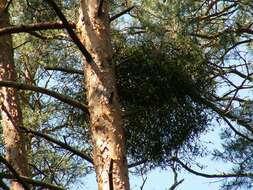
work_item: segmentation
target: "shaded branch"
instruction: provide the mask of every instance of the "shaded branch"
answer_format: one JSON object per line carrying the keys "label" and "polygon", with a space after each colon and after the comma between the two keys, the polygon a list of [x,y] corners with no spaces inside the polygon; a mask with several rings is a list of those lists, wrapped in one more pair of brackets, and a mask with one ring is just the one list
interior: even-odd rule
{"label": "shaded branch", "polygon": [[40,132],[25,128],[26,127],[19,127],[27,133],[30,133],[34,135],[45,139],[56,144],[65,149],[82,158],[92,164],[93,164],[93,162],[92,158],[76,149],[72,147],[67,144],[60,141],[55,138],[52,137],[48,135],[44,134]]}
{"label": "shaded branch", "polygon": [[85,75],[83,74],[85,73],[81,70],[71,68],[57,67],[53,67],[47,66],[43,68],[46,70],[59,71],[68,73],[73,74]]}
{"label": "shaded branch", "polygon": [[42,40],[47,40],[48,38],[41,35],[37,32],[33,31],[31,32],[27,32],[33,36],[38,38]]}
{"label": "shaded branch", "polygon": [[[61,22],[41,22],[41,23],[23,24],[5,27],[1,28],[0,31],[0,35],[10,34],[19,33],[30,33],[36,31],[58,29],[62,29],[66,28],[66,25]],[[115,15],[110,18],[110,22],[111,22],[124,14],[130,11],[135,7],[133,6]],[[67,22],[68,24],[68,28],[74,30],[72,29],[76,29],[76,23],[71,21],[72,22]],[[73,41],[75,42],[74,39]]]}
{"label": "shaded branch", "polygon": [[63,95],[51,90],[49,90],[45,88],[35,86],[21,83],[10,81],[0,81],[0,86],[15,88],[15,89],[30,90],[36,92],[37,92],[48,95],[57,99],[61,101],[77,108],[79,108],[84,111],[87,116],[89,113],[87,107],[87,106],[73,99],[68,96]]}
{"label": "shaded branch", "polygon": [[170,190],[175,190],[177,186],[178,187],[182,182],[183,184],[184,179],[181,179],[181,180],[173,184],[169,189]]}
{"label": "shaded branch", "polygon": [[102,13],[102,11],[104,0],[99,0],[99,4],[97,12],[97,16],[100,17]]}
{"label": "shaded branch", "polygon": [[230,9],[237,6],[237,4],[235,3],[231,5],[227,7],[226,7],[220,11],[212,14],[210,15],[205,15],[201,17],[198,18],[200,21],[208,19],[213,19],[211,18],[225,16],[231,14],[235,11],[237,10],[235,9],[231,11],[227,11]]}
{"label": "shaded branch", "polygon": [[[58,29],[62,29],[66,28],[71,37],[74,42],[78,47],[81,51],[83,54],[85,51],[85,55],[87,52],[82,48],[86,48],[82,45],[78,43],[80,42],[75,41],[78,40],[80,41],[78,37],[73,30],[74,29],[76,29],[76,23],[74,22],[68,22],[63,14],[62,13],[61,18],[58,14],[60,14],[58,11],[57,14],[58,15],[62,21],[63,20],[65,21],[63,22],[45,22],[29,24],[25,24],[10,26],[1,28],[0,31],[0,35],[10,34],[19,33],[30,33],[35,31],[46,30]],[[110,18],[110,22],[111,22],[124,14],[130,11],[135,7],[133,6],[115,15]],[[63,15],[65,19],[62,18]],[[72,32],[69,31],[72,30]],[[88,57],[90,56],[88,55],[87,55]],[[52,0],[48,0],[50,1]]]}
{"label": "shaded branch", "polygon": [[110,18],[110,22],[111,22],[123,15],[132,10],[135,6],[132,6],[130,7],[115,15],[111,17]]}
{"label": "shaded branch", "polygon": [[234,31],[239,34],[244,33],[253,35],[251,34],[253,34],[253,30],[252,29],[247,27],[246,29],[246,27],[242,28],[244,27],[240,28]]}
{"label": "shaded branch", "polygon": [[64,15],[61,10],[53,0],[45,0],[53,9],[58,16],[62,22],[69,35],[73,41],[82,53],[86,59],[86,61],[90,64],[92,64],[94,62],[92,57],[91,55],[82,43],[79,38],[74,31]]}
{"label": "shaded branch", "polygon": [[128,165],[128,168],[136,167],[137,166],[143,164],[147,162],[147,160],[140,160],[142,161],[138,161]]}
{"label": "shaded branch", "polygon": [[253,73],[251,73],[248,75],[246,75],[242,73],[235,69],[231,69],[230,68],[229,73],[233,73],[237,75],[242,78],[252,81],[253,79]]}
{"label": "shaded branch", "polygon": [[36,180],[34,180],[30,178],[25,177],[21,177],[21,179],[34,186],[38,186],[48,188],[54,190],[65,190],[64,188],[51,184]]}
{"label": "shaded branch", "polygon": [[147,178],[146,176],[143,180],[143,181],[140,187],[140,190],[143,190],[144,188],[144,186],[147,180]]}
{"label": "shaded branch", "polygon": [[[0,35],[16,33],[20,33],[24,32],[28,33],[40,30],[58,29],[62,29],[65,28],[64,24],[61,22],[43,22],[43,23],[25,24],[13,26],[5,27],[0,29]],[[74,22],[70,22],[72,23],[69,23],[69,27],[74,28],[76,28],[76,24]]]}

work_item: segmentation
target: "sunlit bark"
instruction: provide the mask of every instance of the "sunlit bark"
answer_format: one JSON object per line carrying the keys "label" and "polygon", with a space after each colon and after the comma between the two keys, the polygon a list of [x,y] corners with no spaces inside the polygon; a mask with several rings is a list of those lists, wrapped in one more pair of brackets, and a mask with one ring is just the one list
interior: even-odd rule
{"label": "sunlit bark", "polygon": [[112,49],[110,37],[109,17],[108,13],[109,5],[108,1],[81,0],[81,13],[78,26],[81,33],[81,40],[92,56],[94,61],[93,63],[89,63],[85,62],[85,66],[84,73],[85,73],[87,94],[88,106],[90,114],[92,139],[93,143],[93,158],[95,166],[99,190],[107,190],[111,189],[120,190],[129,190],[129,185],[127,163],[125,155],[124,134],[120,110],[118,102],[113,64],[112,63]]}

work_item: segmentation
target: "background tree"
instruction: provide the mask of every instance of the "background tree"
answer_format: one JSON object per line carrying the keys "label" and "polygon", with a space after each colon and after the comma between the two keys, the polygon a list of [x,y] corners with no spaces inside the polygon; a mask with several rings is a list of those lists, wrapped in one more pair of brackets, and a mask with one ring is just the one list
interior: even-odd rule
{"label": "background tree", "polygon": [[[9,163],[16,171],[19,175],[26,176],[30,175],[28,167],[28,138],[22,133],[20,128],[23,124],[23,120],[20,105],[17,97],[17,93],[16,89],[11,88],[1,87],[0,91],[1,111],[1,127],[3,131],[3,142],[5,150],[5,158]],[[11,35],[8,34],[0,37],[0,80],[5,80],[16,81],[16,73],[14,63],[12,40]],[[0,1],[0,12],[1,16],[0,21],[0,28],[2,28],[10,26],[10,21],[8,10],[9,3],[4,0]],[[13,180],[11,183],[11,188],[17,190],[23,190],[24,188],[22,183]],[[4,160],[3,156],[0,158]]]}

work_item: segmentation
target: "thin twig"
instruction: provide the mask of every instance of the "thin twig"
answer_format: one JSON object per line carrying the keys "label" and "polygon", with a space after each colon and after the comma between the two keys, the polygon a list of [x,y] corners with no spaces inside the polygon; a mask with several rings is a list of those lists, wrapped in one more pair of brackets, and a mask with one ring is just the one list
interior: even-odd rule
{"label": "thin twig", "polygon": [[238,131],[239,130],[236,130],[227,118],[223,117],[223,119],[228,125],[232,130],[234,133],[243,138],[244,138],[250,142],[253,142],[253,139],[252,139]]}
{"label": "thin twig", "polygon": [[178,181],[172,185],[169,189],[170,190],[175,190],[177,186],[178,187],[184,180],[185,179],[180,179],[182,180]]}
{"label": "thin twig", "polygon": [[196,171],[190,168],[185,164],[177,158],[174,157],[173,160],[180,164],[182,167],[191,173],[196,175],[199,176],[207,178],[232,178],[236,177],[234,178],[243,177],[252,178],[253,176],[253,174],[251,173],[237,173],[225,174],[227,173],[219,174],[207,174],[199,172]]}

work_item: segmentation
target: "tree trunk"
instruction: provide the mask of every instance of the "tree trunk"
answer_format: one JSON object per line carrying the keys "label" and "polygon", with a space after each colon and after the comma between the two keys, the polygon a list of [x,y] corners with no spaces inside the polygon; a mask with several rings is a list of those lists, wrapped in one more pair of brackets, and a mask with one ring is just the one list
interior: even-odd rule
{"label": "tree trunk", "polygon": [[[124,132],[122,126],[121,112],[120,110],[116,88],[114,69],[112,62],[112,49],[110,37],[109,14],[108,15],[109,4],[108,0],[81,0],[81,13],[78,25],[81,35],[81,40],[93,57],[94,63],[90,64],[85,62],[84,72],[86,80],[87,99],[89,108],[92,138],[93,148],[93,156],[99,190],[130,190],[129,184],[127,162],[125,154],[125,143]],[[100,4],[101,1],[102,7]]]}
{"label": "tree trunk", "polygon": [[[0,90],[0,94],[1,112],[3,131],[3,138],[6,154],[6,159],[21,176],[28,176],[27,149],[26,145],[27,139],[24,134],[20,131],[19,127],[22,126],[22,116],[17,97],[16,90],[12,88],[1,87]],[[16,75],[14,67],[14,60],[13,53],[12,40],[11,35],[4,35],[0,37],[0,80],[7,80],[16,81]],[[0,28],[10,26],[9,19],[9,14],[5,9],[7,2],[6,0],[0,0]],[[11,184],[11,189],[16,190],[22,190],[24,189],[20,183],[13,180]]]}

